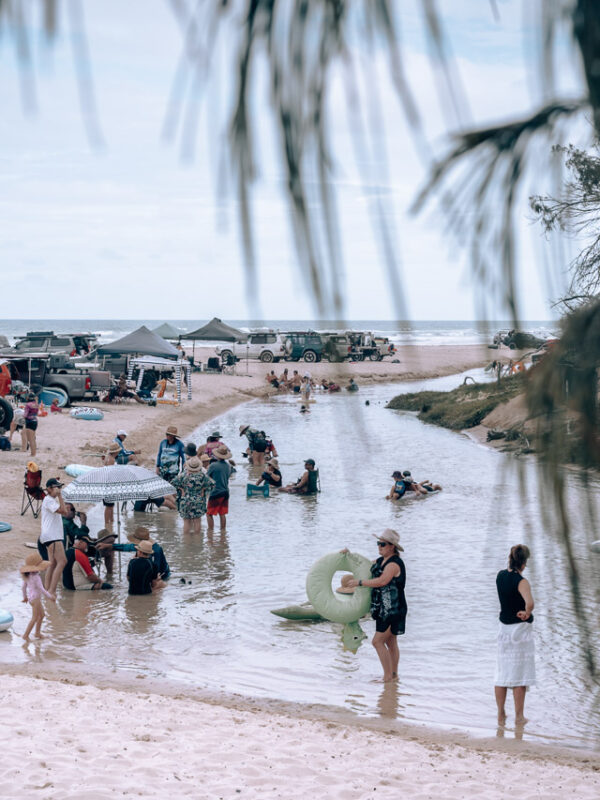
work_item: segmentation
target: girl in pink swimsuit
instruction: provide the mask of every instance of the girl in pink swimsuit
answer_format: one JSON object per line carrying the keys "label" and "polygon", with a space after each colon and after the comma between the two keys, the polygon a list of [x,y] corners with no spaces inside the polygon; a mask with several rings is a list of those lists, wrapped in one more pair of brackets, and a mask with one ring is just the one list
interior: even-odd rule
{"label": "girl in pink swimsuit", "polygon": [[23,593],[23,602],[29,602],[32,608],[32,617],[23,635],[24,640],[28,642],[31,631],[35,626],[35,637],[39,639],[44,638],[41,632],[42,621],[45,615],[41,599],[43,595],[55,602],[56,597],[45,589],[42,582],[40,573],[48,567],[50,562],[43,560],[38,552],[27,557],[24,564],[20,569],[23,579],[22,589]]}

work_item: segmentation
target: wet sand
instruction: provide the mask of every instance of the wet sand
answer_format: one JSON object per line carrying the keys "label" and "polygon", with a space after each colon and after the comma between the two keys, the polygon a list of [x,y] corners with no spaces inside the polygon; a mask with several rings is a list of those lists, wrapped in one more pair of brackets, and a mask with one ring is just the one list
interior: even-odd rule
{"label": "wet sand", "polygon": [[[411,798],[460,797],[504,798],[513,794],[515,785],[523,797],[555,797],[557,787],[585,798],[598,796],[600,759],[573,751],[558,752],[519,741],[510,729],[504,738],[474,741],[452,731],[445,735],[414,726],[390,733],[383,718],[370,725],[349,715],[345,720],[323,708],[276,703],[259,703],[239,696],[221,697],[208,704],[193,691],[170,691],[166,685],[132,675],[120,686],[108,678],[90,676],[88,684],[38,680],[59,666],[41,661],[33,667],[2,677],[0,727],[5,733],[7,762],[0,796],[81,797],[83,784],[94,788],[95,796],[162,796],[169,791],[180,797],[304,797],[310,792],[321,797],[397,797],[401,791]],[[142,461],[150,467],[166,424],[177,424],[182,437],[217,414],[269,391],[263,377],[272,367],[278,375],[285,365],[264,365],[250,361],[250,376],[194,375],[194,400],[179,407],[146,408],[133,403],[107,407],[104,421],[96,423],[72,420],[67,413],[40,421],[38,462],[45,477],[64,476],[59,468],[70,462],[100,464],[90,453],[102,451],[120,427],[129,431],[128,445],[145,450]],[[415,379],[456,373],[489,363],[489,351],[473,347],[400,348],[400,365],[387,362],[344,365],[340,378],[355,374],[359,383]],[[2,454],[4,486],[13,487],[0,496],[0,519],[12,522],[14,531],[0,535],[3,546],[2,570],[14,569],[26,552],[22,545],[37,538],[40,522],[19,514],[25,453]],[[335,377],[336,365],[307,365],[313,375]],[[69,675],[69,664],[64,664],[62,674]]]}

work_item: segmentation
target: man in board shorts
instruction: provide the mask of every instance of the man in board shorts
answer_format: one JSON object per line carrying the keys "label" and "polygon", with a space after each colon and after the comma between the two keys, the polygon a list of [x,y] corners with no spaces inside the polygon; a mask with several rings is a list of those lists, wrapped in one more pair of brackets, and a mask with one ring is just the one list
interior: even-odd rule
{"label": "man in board shorts", "polygon": [[229,480],[232,470],[227,461],[233,456],[225,445],[221,446],[213,451],[212,455],[215,460],[209,466],[207,472],[209,477],[215,482],[209,497],[207,508],[207,519],[208,531],[214,531],[214,516],[220,516],[220,530],[226,530],[226,516],[228,512],[229,488]]}

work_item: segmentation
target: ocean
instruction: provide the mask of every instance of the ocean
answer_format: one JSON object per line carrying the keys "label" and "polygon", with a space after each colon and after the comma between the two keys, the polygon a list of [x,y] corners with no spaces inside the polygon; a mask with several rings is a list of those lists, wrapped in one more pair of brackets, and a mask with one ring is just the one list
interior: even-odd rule
{"label": "ocean", "polygon": [[[227,323],[245,331],[256,328],[271,328],[283,331],[304,330],[365,330],[379,336],[387,336],[396,344],[433,345],[486,344],[491,343],[493,336],[498,330],[512,328],[512,324],[507,320],[489,321],[402,321],[380,320],[349,320],[343,324],[329,320],[243,320],[227,319]],[[12,345],[16,336],[23,335],[30,331],[53,331],[57,333],[90,332],[96,333],[104,343],[117,339],[144,325],[152,330],[166,321],[185,332],[190,332],[205,324],[209,320],[159,319],[118,320],[114,319],[12,319],[0,321],[0,335],[6,336]],[[559,326],[555,320],[528,320],[521,323],[521,329],[533,333],[541,338],[546,338],[557,334]]]}

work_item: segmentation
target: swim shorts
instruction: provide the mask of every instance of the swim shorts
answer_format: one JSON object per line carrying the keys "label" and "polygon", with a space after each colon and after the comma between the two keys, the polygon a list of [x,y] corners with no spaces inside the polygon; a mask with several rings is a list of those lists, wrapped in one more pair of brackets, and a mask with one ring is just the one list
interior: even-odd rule
{"label": "swim shorts", "polygon": [[34,431],[37,429],[38,423],[37,419],[26,419],[25,422],[25,429]]}
{"label": "swim shorts", "polygon": [[376,632],[383,633],[387,631],[391,628],[391,633],[395,636],[405,633],[405,621],[402,615],[397,614],[389,617],[383,620],[376,618]]}
{"label": "swim shorts", "polygon": [[206,512],[208,516],[226,515],[228,512],[228,504],[229,494],[209,498]]}

